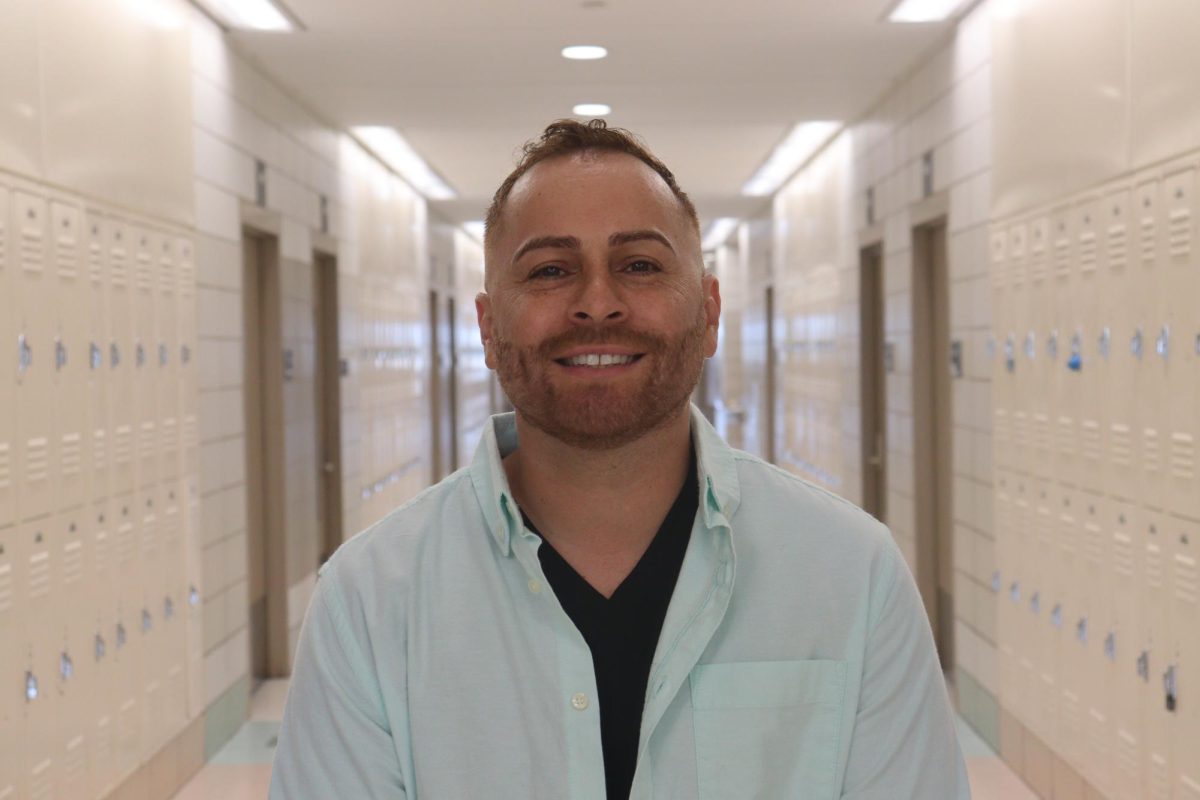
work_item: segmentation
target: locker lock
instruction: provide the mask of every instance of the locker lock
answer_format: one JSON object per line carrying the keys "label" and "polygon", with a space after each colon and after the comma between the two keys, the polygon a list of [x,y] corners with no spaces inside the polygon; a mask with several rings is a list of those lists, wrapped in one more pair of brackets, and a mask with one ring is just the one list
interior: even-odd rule
{"label": "locker lock", "polygon": [[1071,342],[1071,353],[1067,363],[1068,368],[1076,372],[1080,371],[1082,367],[1082,335],[1077,331],[1073,336]]}
{"label": "locker lock", "polygon": [[1164,359],[1168,358],[1169,350],[1169,346],[1170,334],[1169,325],[1164,324],[1156,340],[1156,353]]}
{"label": "locker lock", "polygon": [[119,345],[114,341],[110,346],[110,364],[113,369],[117,368],[121,362],[121,357]]}
{"label": "locker lock", "polygon": [[1111,334],[1109,327],[1105,327],[1101,333],[1098,342],[1098,349],[1100,354],[1103,359],[1108,360],[1110,352]]}
{"label": "locker lock", "polygon": [[148,609],[143,609],[141,619],[141,628],[143,633],[147,633],[152,629],[153,625],[152,617]]}
{"label": "locker lock", "polygon": [[39,689],[37,677],[31,671],[27,671],[25,678],[25,695],[28,702],[31,702],[37,699],[39,695]]}
{"label": "locker lock", "polygon": [[89,361],[91,369],[94,370],[99,369],[102,365],[102,351],[94,341],[90,343],[89,354]]}
{"label": "locker lock", "polygon": [[1177,696],[1176,667],[1171,664],[1163,675],[1163,682],[1166,710],[1170,712],[1175,712],[1177,707]]}
{"label": "locker lock", "polygon": [[1140,360],[1142,356],[1143,348],[1143,335],[1140,327],[1134,330],[1134,332],[1131,338],[1130,345],[1130,349],[1133,356]]}
{"label": "locker lock", "polygon": [[24,334],[18,335],[18,372],[21,374],[25,373],[32,365],[32,355],[31,348]]}
{"label": "locker lock", "polygon": [[1194,347],[1196,355],[1200,356],[1200,333],[1197,333],[1195,339],[1195,343]]}
{"label": "locker lock", "polygon": [[1086,644],[1088,635],[1088,622],[1086,617],[1081,617],[1078,622],[1076,628],[1076,636],[1081,643]]}
{"label": "locker lock", "polygon": [[1030,610],[1035,614],[1040,613],[1040,592],[1035,591],[1030,599]]}
{"label": "locker lock", "polygon": [[186,365],[190,362],[191,355],[191,351],[189,345],[181,345],[181,362]]}
{"label": "locker lock", "polygon": [[126,642],[127,636],[125,626],[120,621],[116,628],[116,644],[118,649],[122,649]]}
{"label": "locker lock", "polygon": [[1058,331],[1053,329],[1048,336],[1046,349],[1048,357],[1052,360],[1056,360],[1058,352]]}
{"label": "locker lock", "polygon": [[74,667],[72,659],[68,653],[65,651],[60,654],[60,676],[64,682],[71,679],[74,673]]}
{"label": "locker lock", "polygon": [[1010,597],[1013,602],[1019,602],[1020,598],[1020,586],[1019,581],[1013,581],[1010,586]]}
{"label": "locker lock", "polygon": [[1136,664],[1138,676],[1147,684],[1149,681],[1149,652],[1143,649],[1138,658]]}
{"label": "locker lock", "polygon": [[56,371],[60,371],[68,364],[68,355],[66,347],[60,338],[56,338],[55,343],[55,361]]}
{"label": "locker lock", "polygon": [[1116,651],[1115,632],[1110,631],[1106,637],[1104,644],[1104,653],[1109,660],[1115,662],[1116,658]]}
{"label": "locker lock", "polygon": [[168,596],[164,598],[164,618],[170,620],[174,615],[174,606],[172,598]]}
{"label": "locker lock", "polygon": [[106,642],[101,634],[97,633],[94,638],[94,657],[97,662],[101,661],[106,654]]}
{"label": "locker lock", "polygon": [[200,594],[195,585],[189,585],[188,601],[190,606],[195,607],[199,605],[200,601]]}
{"label": "locker lock", "polygon": [[1005,363],[1007,371],[1011,373],[1015,372],[1015,344],[1014,337],[1011,333],[1006,339],[1004,345]]}
{"label": "locker lock", "polygon": [[140,368],[144,366],[146,358],[145,348],[141,342],[138,342],[136,346],[135,355],[136,366]]}
{"label": "locker lock", "polygon": [[1001,574],[998,570],[993,572],[991,583],[992,591],[998,594],[1001,590]]}
{"label": "locker lock", "polygon": [[1036,357],[1036,335],[1032,330],[1027,333],[1024,349],[1027,359],[1032,360]]}
{"label": "locker lock", "polygon": [[1062,625],[1062,607],[1061,603],[1055,605],[1051,614],[1051,621],[1054,627],[1061,629]]}
{"label": "locker lock", "polygon": [[158,358],[160,367],[165,367],[168,362],[168,349],[164,343],[160,343],[158,349]]}

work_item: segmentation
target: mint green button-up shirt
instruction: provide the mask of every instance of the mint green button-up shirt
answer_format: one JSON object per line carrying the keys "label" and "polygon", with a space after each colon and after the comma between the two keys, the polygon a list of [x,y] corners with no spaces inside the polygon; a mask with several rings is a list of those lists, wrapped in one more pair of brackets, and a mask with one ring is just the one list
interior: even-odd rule
{"label": "mint green button-up shirt", "polygon": [[[910,573],[887,530],[852,504],[725,444],[696,409],[692,409],[700,498],[692,535],[656,650],[647,687],[632,800],[881,799],[956,800],[970,795],[929,624]],[[524,527],[500,461],[518,445],[512,414],[492,418],[469,469],[460,470],[344,544],[322,570],[302,631],[272,774],[271,800],[508,800],[605,800],[605,786],[596,683],[589,648],[555,597],[536,556],[541,539]]]}

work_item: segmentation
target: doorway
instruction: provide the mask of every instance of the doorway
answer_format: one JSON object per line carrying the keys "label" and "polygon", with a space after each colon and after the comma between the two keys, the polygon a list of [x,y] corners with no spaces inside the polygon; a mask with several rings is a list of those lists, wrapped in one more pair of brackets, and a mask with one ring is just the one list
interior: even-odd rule
{"label": "doorway", "polygon": [[954,640],[953,557],[951,347],[949,329],[949,286],[945,219],[941,218],[913,230],[912,316],[913,326],[913,387],[914,483],[916,510],[917,582],[926,606],[943,670],[949,672],[953,667]]}
{"label": "doorway", "polygon": [[248,574],[249,627],[252,676],[256,681],[287,672],[287,596],[283,517],[283,395],[278,366],[282,361],[280,274],[278,237],[247,228],[243,235],[244,408],[245,420]]}
{"label": "doorway", "polygon": [[861,374],[860,385],[862,481],[862,507],[878,520],[885,521],[887,485],[886,472],[886,416],[887,412],[885,367],[883,259],[882,244],[877,243],[860,250],[860,356]]}
{"label": "doorway", "polygon": [[318,516],[322,524],[320,562],[325,563],[343,542],[343,512],[340,413],[340,380],[343,373],[340,355],[338,307],[338,273],[336,256],[318,251],[314,253],[314,306],[316,335],[315,360],[315,377],[318,429],[318,449],[321,474],[319,481]]}

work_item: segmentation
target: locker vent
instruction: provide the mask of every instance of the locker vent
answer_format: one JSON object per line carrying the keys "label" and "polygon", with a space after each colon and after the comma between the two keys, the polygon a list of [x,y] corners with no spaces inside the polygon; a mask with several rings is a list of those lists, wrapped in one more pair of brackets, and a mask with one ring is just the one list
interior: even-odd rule
{"label": "locker vent", "polygon": [[95,240],[89,243],[87,260],[90,280],[94,283],[99,284],[103,282],[104,273],[103,264],[103,249],[99,241]]}
{"label": "locker vent", "polygon": [[1031,248],[1028,260],[1028,271],[1031,280],[1035,282],[1041,282],[1046,280],[1049,276],[1045,246],[1038,246]]}
{"label": "locker vent", "polygon": [[1138,740],[1135,736],[1124,729],[1119,729],[1117,733],[1117,743],[1115,759],[1119,773],[1131,783],[1137,783],[1140,778],[1140,757]]}
{"label": "locker vent", "polygon": [[1062,553],[1073,558],[1078,552],[1078,544],[1076,540],[1077,534],[1076,535],[1077,528],[1074,517],[1065,514],[1060,516],[1059,546]]}
{"label": "locker vent", "polygon": [[160,260],[158,274],[158,289],[161,294],[173,294],[175,289],[174,280],[175,277],[172,260],[167,256],[163,256]]}
{"label": "locker vent", "polygon": [[63,776],[62,797],[82,797],[86,795],[87,786],[86,753],[83,735],[77,735],[67,743],[63,760]]}
{"label": "locker vent", "polygon": [[1098,464],[1101,460],[1103,448],[1099,421],[1086,419],[1081,421],[1081,455],[1088,461]]}
{"label": "locker vent", "polygon": [[1127,425],[1120,423],[1113,423],[1110,428],[1110,460],[1117,466],[1130,468],[1134,467],[1133,437],[1131,428]]}
{"label": "locker vent", "polygon": [[1192,605],[1196,605],[1200,596],[1198,592],[1198,576],[1196,558],[1182,554],[1176,554],[1174,560],[1174,586],[1177,599]]}
{"label": "locker vent", "polygon": [[1173,477],[1182,481],[1190,481],[1195,477],[1196,469],[1195,441],[1191,434],[1184,432],[1174,432],[1171,437],[1171,473]]}
{"label": "locker vent", "polygon": [[1053,446],[1053,431],[1049,416],[1043,413],[1034,414],[1032,429],[1032,445],[1035,451],[1035,455],[1041,465],[1048,467],[1048,462],[1052,455],[1051,451]]}
{"label": "locker vent", "polygon": [[182,439],[181,446],[186,449],[193,449],[199,446],[199,442],[197,420],[196,415],[192,414],[184,417],[182,432]]}
{"label": "locker vent", "polygon": [[1191,213],[1189,208],[1174,208],[1168,214],[1168,251],[1173,258],[1188,258],[1191,252]]}
{"label": "locker vent", "polygon": [[146,421],[141,424],[138,440],[138,457],[142,460],[148,460],[153,458],[156,454],[157,437],[156,424],[152,421]]}
{"label": "locker vent", "polygon": [[0,613],[7,612],[13,608],[13,584],[12,565],[9,563],[4,563],[0,565]]}
{"label": "locker vent", "polygon": [[60,444],[61,450],[60,456],[63,477],[74,476],[80,474],[82,467],[82,449],[81,445],[82,437],[80,433],[69,433],[62,436]]}
{"label": "locker vent", "polygon": [[1147,543],[1145,555],[1146,555],[1145,571],[1146,585],[1151,588],[1161,590],[1164,586],[1164,576],[1161,547],[1156,543]]}
{"label": "locker vent", "polygon": [[131,425],[122,425],[115,428],[114,455],[114,460],[116,465],[123,466],[127,465],[131,462],[133,454],[132,429]]}
{"label": "locker vent", "polygon": [[28,576],[29,586],[29,599],[38,599],[46,596],[50,593],[51,585],[51,558],[49,550],[43,550],[30,556],[29,561],[29,572]]}
{"label": "locker vent", "polygon": [[1140,236],[1141,258],[1144,265],[1151,265],[1156,261],[1157,241],[1157,231],[1155,218],[1149,214],[1140,219]]}
{"label": "locker vent", "polygon": [[1132,539],[1127,533],[1118,531],[1113,536],[1113,557],[1114,569],[1117,574],[1132,578],[1134,574],[1134,551]]}
{"label": "locker vent", "polygon": [[1142,445],[1143,469],[1153,475],[1158,475],[1161,471],[1161,449],[1157,430],[1150,428],[1143,429]]}
{"label": "locker vent", "polygon": [[39,272],[43,271],[43,235],[40,227],[22,227],[19,250],[22,266],[26,271]]}
{"label": "locker vent", "polygon": [[156,555],[158,550],[158,541],[159,541],[157,521],[155,515],[149,515],[143,518],[142,526],[142,545],[143,555],[148,556]]}
{"label": "locker vent", "polygon": [[49,454],[48,439],[43,436],[27,440],[26,447],[26,460],[25,469],[26,479],[31,482],[48,480],[49,474]]}
{"label": "locker vent", "polygon": [[11,462],[10,445],[7,443],[0,442],[0,490],[8,490],[12,488],[12,479]]}
{"label": "locker vent", "polygon": [[1103,561],[1103,533],[1099,526],[1092,522],[1086,522],[1083,527],[1084,532],[1083,553],[1085,560],[1094,567],[1099,568]]}
{"label": "locker vent", "polygon": [[150,293],[154,287],[154,277],[153,266],[149,254],[143,246],[137,251],[135,273],[136,289],[144,293]]}
{"label": "locker vent", "polygon": [[160,448],[163,453],[168,454],[167,460],[170,461],[170,455],[176,451],[179,445],[177,438],[179,434],[177,421],[175,417],[170,417],[163,420],[160,430],[161,438]]}
{"label": "locker vent", "polygon": [[29,795],[30,800],[54,800],[54,779],[53,760],[47,757],[30,770]]}
{"label": "locker vent", "polygon": [[1003,232],[997,231],[992,233],[991,250],[991,267],[993,286],[998,289],[1004,288],[1006,284],[1006,271],[1004,266],[1005,256],[1005,237]]}
{"label": "locker vent", "polygon": [[[128,286],[128,268],[127,251],[122,245],[115,245],[110,252],[109,277],[112,287],[124,289]],[[121,235],[119,230],[115,235],[119,242]]]}
{"label": "locker vent", "polygon": [[102,572],[106,570],[110,567],[110,548],[112,543],[108,531],[102,530],[96,533],[94,541],[94,551],[93,555],[97,572]]}
{"label": "locker vent", "polygon": [[1107,255],[1110,269],[1122,269],[1127,265],[1128,251],[1127,230],[1124,224],[1110,226],[1107,231],[1107,238],[1108,250]]}
{"label": "locker vent", "polygon": [[1028,445],[1027,428],[1028,428],[1027,415],[1021,411],[1017,411],[1013,413],[1012,438],[1013,444],[1018,448],[1023,448]]}
{"label": "locker vent", "polygon": [[1053,545],[1053,520],[1050,510],[1042,505],[1037,508],[1036,521],[1036,537],[1040,546],[1047,549]]}
{"label": "locker vent", "polygon": [[1078,262],[1082,272],[1089,272],[1095,269],[1096,265],[1097,247],[1095,230],[1088,229],[1080,233],[1079,240]]}
{"label": "locker vent", "polygon": [[67,235],[60,235],[55,237],[55,254],[54,263],[59,277],[64,279],[73,280],[78,277],[78,256],[76,252],[76,242],[73,236]]}
{"label": "locker vent", "polygon": [[94,466],[96,470],[101,471],[108,469],[108,451],[106,431],[104,428],[98,428],[93,431],[92,443]]}
{"label": "locker vent", "polygon": [[65,544],[63,554],[63,580],[67,586],[80,580],[83,576],[83,541],[76,539]]}
{"label": "locker vent", "polygon": [[179,290],[182,297],[191,297],[194,291],[195,277],[194,278],[195,269],[194,265],[189,261],[184,261],[180,266],[180,279],[181,285]]}
{"label": "locker vent", "polygon": [[1065,236],[1061,236],[1054,242],[1054,266],[1056,278],[1065,278],[1069,277],[1071,270],[1071,241],[1069,237]]}
{"label": "locker vent", "polygon": [[1150,764],[1149,787],[1151,800],[1170,800],[1170,779],[1168,775],[1168,767],[1166,758],[1158,753],[1152,753],[1150,757]]}

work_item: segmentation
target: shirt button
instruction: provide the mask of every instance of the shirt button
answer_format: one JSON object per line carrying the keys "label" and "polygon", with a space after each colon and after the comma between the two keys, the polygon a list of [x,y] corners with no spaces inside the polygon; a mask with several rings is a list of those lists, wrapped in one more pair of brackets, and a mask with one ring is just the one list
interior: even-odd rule
{"label": "shirt button", "polygon": [[540,582],[536,579],[530,579],[528,582],[528,587],[531,592],[536,594],[541,592],[542,587]]}
{"label": "shirt button", "polygon": [[571,699],[571,703],[574,708],[581,711],[587,709],[589,702],[587,695],[583,693],[575,693]]}

